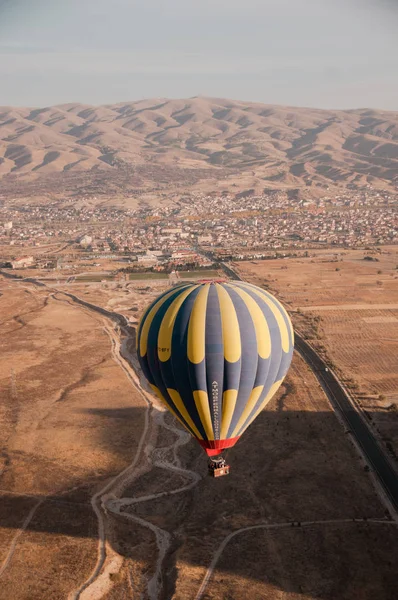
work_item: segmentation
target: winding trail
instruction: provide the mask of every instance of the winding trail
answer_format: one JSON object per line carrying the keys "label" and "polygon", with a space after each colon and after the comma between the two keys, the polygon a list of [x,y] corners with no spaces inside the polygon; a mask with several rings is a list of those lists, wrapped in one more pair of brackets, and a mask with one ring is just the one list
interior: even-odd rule
{"label": "winding trail", "polygon": [[[166,411],[155,414],[154,419],[158,421],[160,425],[169,430],[178,436],[175,442],[164,448],[152,450],[152,465],[161,468],[171,470],[178,474],[191,479],[191,483],[170,491],[162,492],[136,498],[123,498],[115,500],[108,500],[106,503],[106,509],[113,513],[124,517],[150,529],[154,533],[159,552],[155,567],[154,573],[148,582],[147,589],[150,600],[159,600],[164,583],[163,581],[164,563],[173,538],[169,532],[158,527],[152,523],[124,510],[132,505],[184,492],[193,488],[201,478],[197,473],[182,468],[177,454],[179,447],[189,442],[190,438],[189,434],[166,423]],[[167,460],[167,455],[172,453],[171,460]]]}
{"label": "winding trail", "polygon": [[[132,462],[121,472],[110,480],[91,497],[91,505],[98,521],[98,546],[96,563],[89,577],[81,584],[79,588],[68,595],[68,600],[99,600],[111,589],[112,583],[109,575],[118,572],[122,566],[124,559],[107,544],[106,530],[107,522],[106,515],[110,513],[121,516],[151,530],[154,534],[158,550],[158,555],[153,574],[147,582],[147,595],[150,600],[158,600],[162,595],[164,583],[163,576],[163,568],[172,540],[172,535],[144,519],[123,510],[131,505],[184,492],[193,488],[201,478],[198,473],[182,468],[178,453],[179,449],[190,441],[190,435],[175,425],[166,421],[166,410],[149,390],[144,380],[140,378],[138,362],[134,354],[129,351],[128,346],[133,329],[124,315],[110,311],[84,300],[73,294],[47,285],[32,278],[22,279],[9,275],[10,279],[43,287],[50,291],[49,296],[56,300],[76,304],[84,310],[105,316],[103,330],[110,337],[112,357],[123,370],[130,383],[146,403],[144,427]],[[120,498],[124,490],[144,473],[149,471],[155,466],[176,473],[187,479],[187,484],[172,490],[135,498]],[[9,565],[20,537],[28,526],[38,508],[47,498],[39,498],[28,514],[22,526],[13,538],[7,556],[0,569],[0,577]],[[175,434],[175,442],[164,448],[156,449],[151,439],[159,426]],[[133,584],[130,572],[129,587],[133,591]],[[122,333],[125,338],[121,344]],[[114,324],[111,328],[109,321]]]}
{"label": "winding trail", "polygon": [[345,518],[347,519],[326,520],[310,521],[302,522],[298,525],[291,522],[286,522],[266,524],[262,524],[245,527],[232,532],[225,537],[217,549],[203,579],[200,587],[196,595],[194,600],[201,600],[211,578],[214,572],[216,566],[223,552],[230,541],[237,536],[243,533],[254,530],[263,529],[269,530],[286,528],[298,530],[302,528],[307,528],[313,526],[337,524],[350,523],[363,523],[368,522],[386,525],[398,526],[395,521],[372,519],[365,520],[361,519]]}
{"label": "winding trail", "polygon": [[35,505],[32,507],[20,529],[16,533],[11,542],[9,550],[6,557],[1,566],[0,571],[0,579],[3,574],[9,565],[13,556],[18,540],[23,533],[25,531],[37,510],[40,506],[46,499],[43,497],[37,501]]}
{"label": "winding trail", "polygon": [[[90,576],[76,591],[69,595],[70,600],[77,600],[82,597],[83,592],[89,592],[89,587],[93,585],[99,576],[106,560],[107,556],[105,524],[103,498],[114,487],[121,484],[124,486],[127,479],[130,480],[135,473],[135,469],[140,458],[145,444],[149,428],[149,411],[151,407],[151,402],[141,390],[137,384],[136,377],[131,372],[131,367],[122,359],[117,351],[117,343],[113,333],[105,324],[104,331],[110,336],[112,347],[112,356],[123,370],[131,384],[136,388],[144,400],[146,404],[144,428],[140,438],[136,454],[131,464],[126,467],[123,471],[113,478],[92,497],[91,504],[98,521],[98,545],[97,562]],[[92,593],[85,593],[83,598],[96,598],[101,597]],[[92,592],[96,592],[95,588]]]}
{"label": "winding trail", "polygon": [[[112,513],[130,520],[151,530],[154,534],[158,550],[158,556],[153,574],[147,583],[147,592],[150,600],[157,600],[161,597],[164,584],[163,575],[163,566],[173,538],[170,533],[156,526],[149,521],[125,511],[131,505],[184,492],[193,488],[201,478],[198,473],[182,468],[178,453],[179,448],[190,441],[190,435],[182,429],[166,422],[166,411],[146,389],[146,385],[139,379],[137,360],[127,347],[131,330],[124,316],[107,310],[82,300],[75,295],[58,290],[58,293],[66,296],[81,305],[86,309],[92,310],[116,322],[116,328],[111,328],[108,324],[104,324],[103,329],[110,338],[112,357],[124,371],[130,383],[141,396],[146,404],[144,428],[132,463],[94,494],[90,502],[98,520],[98,548],[96,564],[89,578],[76,590],[68,596],[69,600],[99,600],[110,588],[109,572],[116,572],[122,567],[123,559],[107,545],[106,534],[106,514]],[[187,479],[190,483],[173,490],[136,498],[119,498],[125,488],[132,485],[135,479],[156,466],[179,474]],[[151,429],[153,425],[167,429],[175,435],[175,441],[168,447],[156,449],[151,442]],[[122,332],[126,338],[120,342]],[[152,410],[154,413],[150,422]]]}
{"label": "winding trail", "polygon": [[[104,508],[108,511],[133,521],[149,529],[154,533],[158,550],[158,556],[153,574],[147,585],[148,596],[150,600],[159,600],[164,586],[163,573],[163,568],[168,551],[172,542],[172,537],[170,533],[156,526],[152,523],[124,510],[132,505],[184,492],[193,488],[201,478],[196,472],[182,468],[178,453],[180,447],[186,444],[191,440],[191,436],[185,431],[177,427],[172,423],[167,423],[167,411],[162,407],[157,409],[153,416],[153,421],[156,425],[172,432],[176,438],[174,442],[165,448],[154,448],[152,444],[148,442],[144,451],[147,461],[151,466],[150,468],[156,467],[168,470],[187,478],[191,482],[176,489],[135,498],[107,498],[104,503]],[[131,365],[138,366],[136,357],[128,351],[128,338],[125,338],[122,344],[118,349],[119,354]],[[123,482],[124,488],[132,484],[136,476]],[[139,380],[137,385],[143,385]]]}

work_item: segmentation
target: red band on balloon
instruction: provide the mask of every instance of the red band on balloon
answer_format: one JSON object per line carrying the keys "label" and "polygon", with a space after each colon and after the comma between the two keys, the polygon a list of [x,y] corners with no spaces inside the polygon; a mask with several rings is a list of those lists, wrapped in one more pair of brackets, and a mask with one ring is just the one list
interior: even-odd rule
{"label": "red band on balloon", "polygon": [[208,456],[215,456],[221,453],[224,449],[229,448],[234,446],[239,439],[240,436],[232,438],[223,440],[197,440],[204,449]]}

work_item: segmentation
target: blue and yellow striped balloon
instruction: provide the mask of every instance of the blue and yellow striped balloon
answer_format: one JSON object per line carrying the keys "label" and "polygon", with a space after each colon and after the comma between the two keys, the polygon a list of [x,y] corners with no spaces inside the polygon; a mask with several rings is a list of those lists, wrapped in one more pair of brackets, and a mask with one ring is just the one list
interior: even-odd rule
{"label": "blue and yellow striped balloon", "polygon": [[269,293],[256,286],[242,282],[181,284],[160,295],[147,309],[142,318],[137,331],[137,354],[144,374],[153,390],[182,424],[199,442],[209,456],[217,455],[225,448],[232,447],[250,424],[267,404],[282,383],[292,360],[294,337],[291,321],[283,306]]}

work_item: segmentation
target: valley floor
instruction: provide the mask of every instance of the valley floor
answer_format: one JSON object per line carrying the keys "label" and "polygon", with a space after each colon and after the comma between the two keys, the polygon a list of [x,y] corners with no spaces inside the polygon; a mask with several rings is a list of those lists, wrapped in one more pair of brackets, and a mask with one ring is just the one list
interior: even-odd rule
{"label": "valley floor", "polygon": [[[145,291],[132,284],[112,290],[86,283],[58,290],[0,278],[1,351],[0,382],[2,435],[0,473],[0,598],[20,600],[66,599],[117,600],[137,597],[146,600],[295,599],[394,600],[398,549],[396,524],[386,518],[385,509],[362,463],[311,370],[296,354],[286,384],[228,455],[232,475],[215,481],[207,476],[206,457],[198,446],[144,388],[134,357],[134,319],[124,328],[94,309],[98,306],[127,315],[133,305],[139,317],[145,304],[159,292],[162,284]],[[66,292],[91,303],[92,307],[80,305]]]}

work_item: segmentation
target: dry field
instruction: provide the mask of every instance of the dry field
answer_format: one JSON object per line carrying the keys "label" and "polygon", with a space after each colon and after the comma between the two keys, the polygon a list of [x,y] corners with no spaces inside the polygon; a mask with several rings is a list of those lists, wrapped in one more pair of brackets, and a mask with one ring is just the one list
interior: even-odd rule
{"label": "dry field", "polygon": [[[263,283],[276,293],[292,311],[296,326],[307,333],[315,345],[320,342],[325,347],[328,356],[346,380],[352,383],[352,388],[356,396],[377,426],[387,444],[398,452],[398,269],[398,246],[382,247],[381,253],[372,253],[362,250],[317,252],[313,258],[290,259],[239,263],[238,268],[241,275],[254,283]],[[364,256],[370,254],[379,261],[362,260]]]}
{"label": "dry field", "polygon": [[[1,352],[0,377],[3,468],[0,479],[2,502],[0,513],[0,598],[18,600],[57,600],[63,598],[118,600],[139,597],[145,600],[263,600],[336,599],[347,600],[394,599],[398,546],[395,524],[385,520],[385,510],[360,460],[313,375],[301,358],[296,355],[285,386],[227,456],[232,468],[230,477],[214,480],[207,477],[205,453],[176,424],[172,417],[155,407],[147,413],[145,401],[118,361],[118,334],[99,313],[81,307],[61,292],[0,278]],[[139,317],[146,303],[166,286],[135,282],[126,288],[78,284],[64,288],[88,302],[127,314],[132,305]],[[105,563],[97,561],[97,520],[90,499],[104,520],[107,542]],[[133,350],[133,339],[124,339],[123,354]],[[81,595],[71,593],[81,588]]]}
{"label": "dry field", "polygon": [[[102,319],[70,304],[61,294],[54,298],[48,292],[0,278],[0,342],[1,352],[0,375],[1,454],[0,565],[1,578],[0,599],[65,599],[68,593],[79,586],[90,573],[95,563],[97,550],[97,522],[90,503],[93,492],[128,465],[137,446],[144,420],[143,401],[130,385],[125,375],[111,355],[111,344]],[[30,513],[31,518],[13,553],[11,544]],[[117,418],[117,410],[126,411],[132,417],[127,421]]]}
{"label": "dry field", "polygon": [[75,282],[69,285],[61,285],[56,287],[68,293],[73,294],[85,301],[117,313],[122,314],[134,325],[137,323],[145,307],[162,292],[170,286],[167,279],[160,280],[121,282],[92,283],[88,284]]}
{"label": "dry field", "polygon": [[67,242],[58,242],[56,243],[49,243],[44,245],[38,246],[17,246],[6,244],[0,244],[0,253],[1,261],[6,261],[14,259],[17,256],[22,256],[26,255],[37,256],[43,258],[45,254],[54,255],[52,254],[60,252],[60,256],[62,254],[62,250],[65,246]]}

